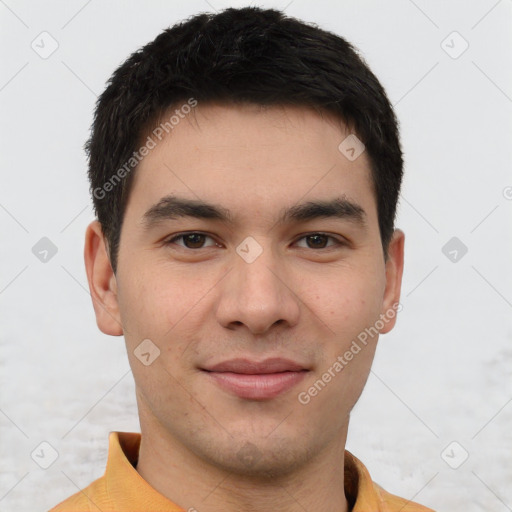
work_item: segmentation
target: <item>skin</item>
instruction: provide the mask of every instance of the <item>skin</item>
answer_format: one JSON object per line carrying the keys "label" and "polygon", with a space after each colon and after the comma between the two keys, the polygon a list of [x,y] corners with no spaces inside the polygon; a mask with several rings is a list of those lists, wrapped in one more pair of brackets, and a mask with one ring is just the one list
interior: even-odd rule
{"label": "skin", "polygon": [[[399,302],[403,263],[404,234],[395,230],[385,259],[379,232],[376,204],[366,152],[351,162],[337,148],[350,132],[339,120],[301,107],[277,107],[200,105],[154,148],[137,168],[122,227],[117,274],[113,274],[108,255],[108,247],[96,220],[89,225],[86,235],[85,262],[98,325],[105,334],[124,335],[135,381],[142,436],[137,471],[158,491],[186,509],[193,507],[200,511],[260,511],[347,510],[342,471],[349,416],[362,391],[370,371],[378,336],[369,339],[368,344],[306,405],[299,403],[298,393],[309,389],[365,329],[371,326]],[[300,383],[271,400],[243,399],[219,387],[201,367],[236,357],[260,361],[269,357],[283,357],[302,363],[308,370]],[[145,230],[144,213],[166,195],[209,202],[229,210],[233,222],[185,217],[163,220]],[[317,218],[304,222],[278,223],[282,209],[310,201],[326,201],[340,196],[364,209],[363,223],[350,218]],[[160,349],[160,356],[146,367],[133,353],[143,339],[149,339]],[[247,236],[255,238],[263,252],[249,264],[235,250]],[[172,236],[195,230],[209,236],[192,239],[198,248],[187,248],[183,238],[167,243]],[[388,319],[380,333],[391,331],[395,319]],[[306,238],[320,232],[334,238]]]}

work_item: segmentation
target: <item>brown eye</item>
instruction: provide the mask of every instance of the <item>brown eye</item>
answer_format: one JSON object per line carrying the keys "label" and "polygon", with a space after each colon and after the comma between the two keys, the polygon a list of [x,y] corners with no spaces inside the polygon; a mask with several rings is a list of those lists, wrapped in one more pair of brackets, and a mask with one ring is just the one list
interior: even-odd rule
{"label": "brown eye", "polygon": [[171,238],[164,243],[167,245],[177,245],[189,249],[199,249],[216,246],[220,247],[211,236],[198,232],[190,232],[177,235]]}
{"label": "brown eye", "polygon": [[315,234],[313,235],[309,235],[305,237],[308,248],[317,249],[325,248],[327,245],[330,237],[326,235],[319,234]]}
{"label": "brown eye", "polygon": [[192,233],[190,234],[184,235],[182,236],[184,245],[188,248],[194,249],[201,248],[204,244],[206,236],[202,234],[196,233]]}
{"label": "brown eye", "polygon": [[302,236],[296,243],[298,247],[305,249],[315,249],[319,250],[344,246],[344,242],[340,240],[336,237],[325,233],[318,232]]}

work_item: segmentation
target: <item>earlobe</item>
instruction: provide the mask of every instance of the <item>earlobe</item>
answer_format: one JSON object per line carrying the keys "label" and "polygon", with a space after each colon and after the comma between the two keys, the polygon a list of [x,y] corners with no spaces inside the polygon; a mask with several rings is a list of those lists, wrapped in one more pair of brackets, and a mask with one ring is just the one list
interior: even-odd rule
{"label": "earlobe", "polygon": [[382,315],[386,318],[385,327],[379,331],[383,334],[388,332],[395,326],[397,312],[401,309],[400,302],[401,287],[404,263],[404,252],[405,236],[403,232],[397,229],[394,232],[388,248],[388,257],[385,265],[386,279],[386,285],[384,295]]}
{"label": "earlobe", "polygon": [[123,335],[117,295],[117,286],[116,277],[113,272],[109,257],[105,238],[102,231],[100,223],[96,219],[87,227],[85,240],[84,257],[89,287],[98,326],[103,333],[115,336]]}

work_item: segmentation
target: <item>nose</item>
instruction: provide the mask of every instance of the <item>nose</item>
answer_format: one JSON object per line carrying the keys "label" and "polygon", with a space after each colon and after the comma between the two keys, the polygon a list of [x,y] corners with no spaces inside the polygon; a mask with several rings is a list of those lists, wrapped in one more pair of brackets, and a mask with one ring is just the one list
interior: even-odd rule
{"label": "nose", "polygon": [[222,326],[229,329],[239,329],[245,327],[253,334],[264,334],[276,326],[284,326],[293,327],[298,323],[300,312],[300,300],[293,290],[294,286],[290,276],[280,266],[270,249],[264,251],[255,261],[248,262],[237,255],[234,262],[234,266],[222,282],[219,299],[216,311],[217,319]]}

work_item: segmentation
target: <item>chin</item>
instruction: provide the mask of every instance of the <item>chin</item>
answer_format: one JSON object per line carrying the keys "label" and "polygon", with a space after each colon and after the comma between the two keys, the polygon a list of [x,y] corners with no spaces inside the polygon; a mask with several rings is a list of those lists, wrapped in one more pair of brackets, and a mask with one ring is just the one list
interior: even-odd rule
{"label": "chin", "polygon": [[208,449],[215,445],[215,452],[207,449],[198,454],[210,464],[236,475],[258,480],[267,481],[280,477],[285,477],[297,471],[301,466],[306,464],[318,454],[318,447],[314,446],[307,447],[303,438],[300,443],[294,442],[290,439],[281,440],[277,439],[247,437],[247,439],[237,439],[229,438],[223,443],[216,442],[208,443]]}

